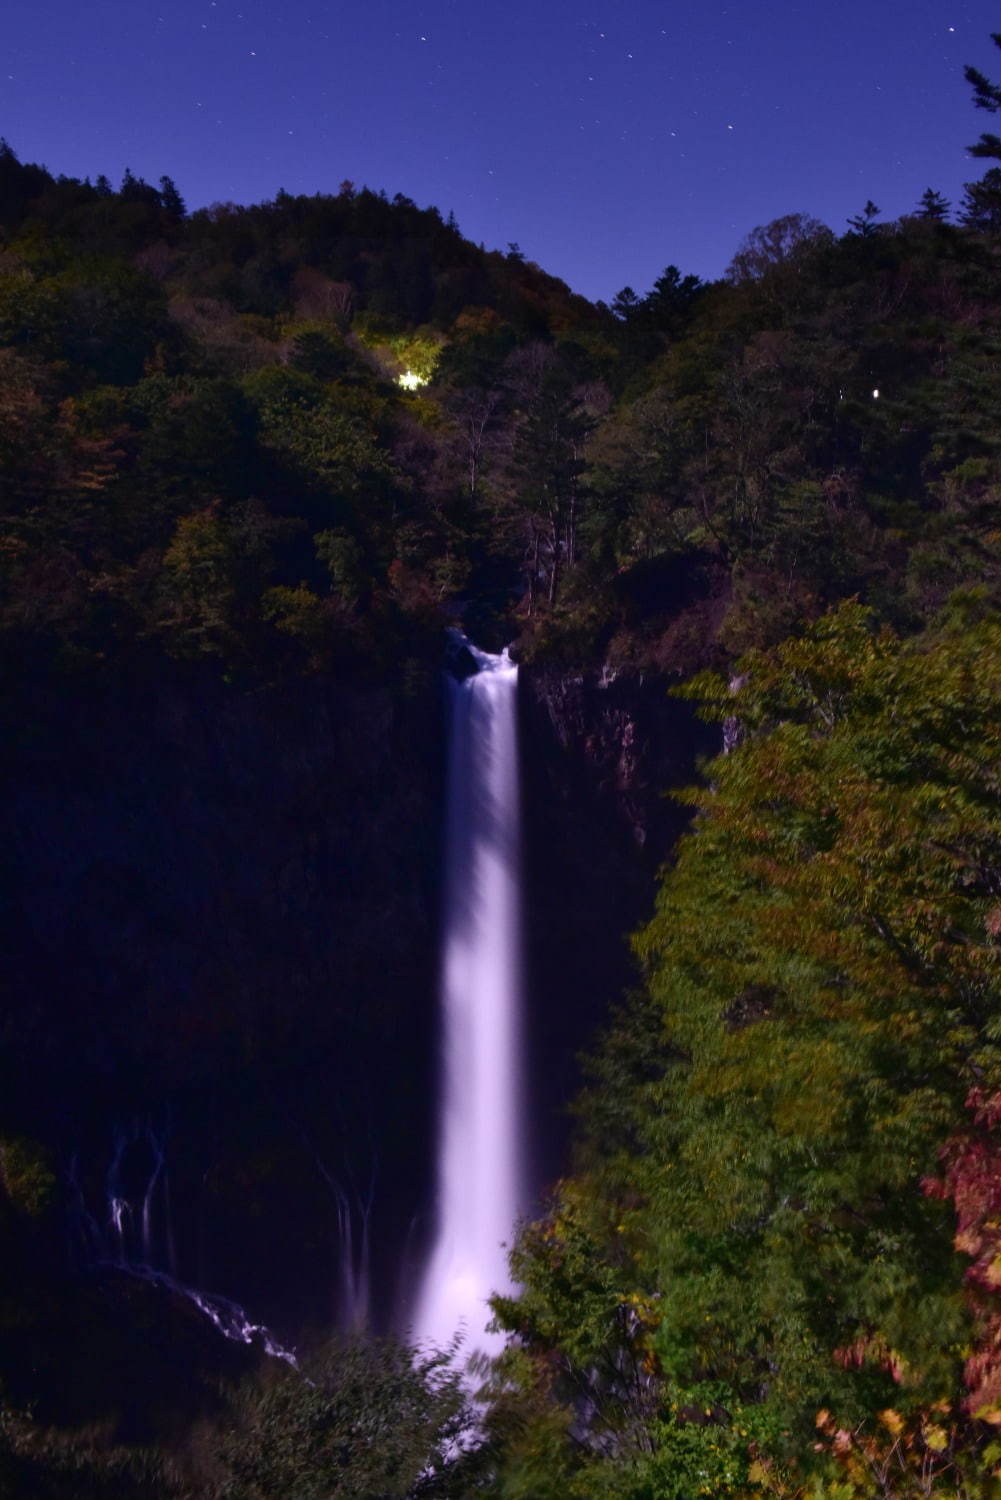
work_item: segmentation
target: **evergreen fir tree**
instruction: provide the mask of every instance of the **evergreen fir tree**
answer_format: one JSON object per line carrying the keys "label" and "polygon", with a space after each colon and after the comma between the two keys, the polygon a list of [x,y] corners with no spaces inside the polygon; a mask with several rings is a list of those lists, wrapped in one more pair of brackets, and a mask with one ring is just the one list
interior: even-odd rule
{"label": "evergreen fir tree", "polygon": [[162,205],[165,211],[173,217],[179,220],[184,218],[186,214],[186,206],[176,186],[171,178],[165,175],[160,178],[160,196]]}
{"label": "evergreen fir tree", "polygon": [[880,211],[877,205],[870,198],[861,213],[848,219],[848,223],[852,232],[863,237],[869,237],[877,232],[876,218]]}
{"label": "evergreen fir tree", "polygon": [[[1001,87],[993,83],[979,70],[968,65],[964,70],[964,76],[974,89],[974,102],[976,107],[995,114],[1001,108]],[[983,132],[976,143],[968,147],[970,154],[979,157],[1001,159],[1001,138],[990,132]],[[992,39],[996,46],[1001,47],[1001,33],[991,33]]]}
{"label": "evergreen fir tree", "polygon": [[942,194],[928,186],[919,201],[918,216],[923,219],[941,223],[947,221],[951,205]]}
{"label": "evergreen fir tree", "polygon": [[966,184],[960,211],[960,222],[963,227],[991,234],[1001,233],[1001,167],[995,167],[988,170],[984,177],[976,182]]}

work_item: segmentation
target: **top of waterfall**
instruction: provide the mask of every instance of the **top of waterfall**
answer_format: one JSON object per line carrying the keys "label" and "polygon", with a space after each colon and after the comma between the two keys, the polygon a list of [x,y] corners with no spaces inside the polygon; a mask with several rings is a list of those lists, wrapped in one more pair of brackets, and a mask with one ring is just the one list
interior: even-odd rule
{"label": "top of waterfall", "polygon": [[487,653],[471,645],[466,645],[476,662],[479,671],[513,670],[515,666],[510,657],[509,648],[505,647],[499,655]]}
{"label": "top of waterfall", "polygon": [[459,629],[448,629],[451,653],[467,652],[475,663],[477,672],[507,671],[514,670],[516,665],[511,659],[509,647],[505,647],[500,654],[492,654],[484,651],[473,643]]}

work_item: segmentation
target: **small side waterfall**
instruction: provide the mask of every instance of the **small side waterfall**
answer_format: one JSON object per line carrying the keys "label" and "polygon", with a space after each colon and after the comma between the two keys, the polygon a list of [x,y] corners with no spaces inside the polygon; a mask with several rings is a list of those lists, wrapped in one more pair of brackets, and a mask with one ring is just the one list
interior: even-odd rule
{"label": "small side waterfall", "polygon": [[444,1345],[462,1328],[470,1348],[484,1349],[497,1342],[485,1334],[490,1293],[511,1289],[505,1248],[523,1202],[520,1124],[523,1108],[520,1066],[521,997],[520,820],[517,739],[517,668],[506,654],[491,656],[463,642],[478,670],[460,682],[450,679],[451,710],[443,945],[441,982],[443,1078],[438,1151],[438,1191],[436,1236],[417,1300],[415,1336]]}
{"label": "small side waterfall", "polygon": [[230,1341],[256,1346],[267,1354],[298,1369],[297,1355],[279,1342],[265,1325],[253,1322],[241,1305],[219,1294],[203,1292],[178,1278],[166,1162],[166,1143],[149,1122],[134,1121],[129,1128],[115,1130],[112,1153],[104,1183],[104,1214],[91,1212],[76,1157],[70,1161],[67,1174],[70,1206],[71,1241],[89,1266],[105,1267],[188,1300]]}

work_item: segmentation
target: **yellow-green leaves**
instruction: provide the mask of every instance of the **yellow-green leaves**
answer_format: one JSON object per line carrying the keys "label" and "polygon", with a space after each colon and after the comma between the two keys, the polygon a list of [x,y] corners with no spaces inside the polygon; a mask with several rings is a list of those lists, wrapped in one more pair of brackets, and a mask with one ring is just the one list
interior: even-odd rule
{"label": "yellow-green leaves", "polygon": [[13,1209],[32,1218],[38,1218],[49,1205],[56,1185],[56,1179],[44,1149],[35,1142],[22,1138],[0,1138],[0,1187]]}
{"label": "yellow-green leaves", "polygon": [[684,795],[700,810],[661,886],[655,916],[635,940],[647,988],[616,1020],[594,1067],[594,1085],[584,1105],[588,1171],[561,1189],[562,1213],[522,1239],[525,1329],[535,1349],[586,1368],[606,1341],[616,1295],[653,1312],[636,1326],[652,1353],[663,1393],[704,1379],[719,1382],[726,1408],[745,1401],[768,1434],[744,1445],[745,1481],[781,1494],[865,1495],[877,1467],[910,1495],[920,1478],[972,1487],[980,1440],[964,1415],[964,1365],[976,1335],[963,1265],[954,1253],[955,1204],[926,1186],[945,1144],[966,1122],[971,1086],[996,1091],[1001,1080],[998,915],[1001,862],[1001,623],[981,616],[907,642],[874,627],[866,610],[848,603],[802,638],[743,659],[736,684],[704,676],[689,689],[716,719],[736,715],[746,732],[739,746],[707,767],[707,786]]}

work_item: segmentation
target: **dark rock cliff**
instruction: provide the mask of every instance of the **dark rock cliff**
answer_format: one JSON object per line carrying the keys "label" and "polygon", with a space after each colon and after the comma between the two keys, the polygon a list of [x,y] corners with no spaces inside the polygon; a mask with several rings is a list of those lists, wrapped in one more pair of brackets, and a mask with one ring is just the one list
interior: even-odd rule
{"label": "dark rock cliff", "polygon": [[564,1165],[567,1130],[566,1105],[579,1084],[578,1053],[591,1042],[615,1002],[636,978],[628,938],[652,910],[657,873],[691,814],[664,793],[694,780],[697,757],[716,750],[719,734],[696,719],[692,705],[669,695],[672,678],[657,674],[594,672],[578,676],[529,667],[522,673],[522,723],[526,835],[527,937],[539,1169],[541,1181],[552,1177]]}
{"label": "dark rock cliff", "polygon": [[314,679],[256,693],[181,674],[168,680],[36,694],[7,733],[2,841],[8,862],[3,925],[7,1075],[0,1080],[0,1126],[46,1141],[64,1168],[75,1153],[86,1206],[103,1231],[116,1193],[136,1218],[161,1149],[169,1171],[170,1203],[158,1182],[152,1248],[130,1243],[127,1252],[173,1262],[181,1278],[237,1297],[287,1327],[329,1319],[346,1288],[337,1268],[349,1219],[358,1255],[365,1214],[373,1213],[372,1238],[394,1262],[427,1192],[442,758],[441,701],[435,674],[410,698],[394,690],[346,688]]}

